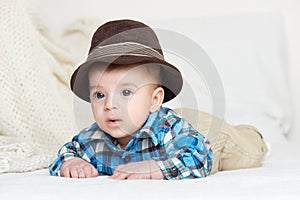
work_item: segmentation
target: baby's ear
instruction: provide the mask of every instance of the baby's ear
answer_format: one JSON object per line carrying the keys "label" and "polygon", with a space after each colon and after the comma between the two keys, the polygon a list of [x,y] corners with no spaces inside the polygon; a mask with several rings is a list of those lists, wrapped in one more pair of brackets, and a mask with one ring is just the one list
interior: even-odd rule
{"label": "baby's ear", "polygon": [[164,91],[162,87],[159,87],[155,89],[152,96],[152,104],[150,108],[150,112],[154,112],[158,110],[161,106],[163,102],[164,96]]}

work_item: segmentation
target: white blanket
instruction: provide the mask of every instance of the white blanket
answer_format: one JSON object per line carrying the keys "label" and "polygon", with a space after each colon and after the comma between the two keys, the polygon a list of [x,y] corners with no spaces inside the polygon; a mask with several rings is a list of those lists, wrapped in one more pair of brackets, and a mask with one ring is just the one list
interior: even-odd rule
{"label": "white blanket", "polygon": [[19,0],[4,0],[0,2],[1,11],[0,14],[0,36],[1,40],[0,45],[0,145],[0,173],[7,172],[14,172],[27,171],[47,167],[54,159],[57,151],[75,132],[75,130],[72,95],[69,87],[69,82],[70,76],[77,63],[83,59],[86,54],[88,41],[92,31],[92,22],[79,21],[71,27],[65,29],[65,35],[61,38],[55,38],[50,35],[47,26],[47,19],[40,10],[35,1]]}
{"label": "white blanket", "polygon": [[68,199],[173,199],[238,199],[260,199],[264,200],[269,199],[298,199],[300,195],[299,187],[300,185],[300,160],[294,156],[300,154],[299,148],[284,146],[287,144],[279,144],[273,147],[273,153],[271,157],[263,163],[263,167],[259,168],[248,169],[220,172],[202,179],[174,181],[167,181],[163,180],[159,181],[150,180],[120,181],[111,180],[106,176],[87,179],[73,179],[49,176],[47,169],[28,173],[16,173],[4,174],[0,176],[0,189],[1,199],[9,200],[26,199],[37,200]]}

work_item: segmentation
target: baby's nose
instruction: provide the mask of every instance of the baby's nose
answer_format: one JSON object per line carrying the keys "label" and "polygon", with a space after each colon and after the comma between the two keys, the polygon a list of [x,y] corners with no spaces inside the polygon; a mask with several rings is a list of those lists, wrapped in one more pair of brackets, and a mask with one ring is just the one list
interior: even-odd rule
{"label": "baby's nose", "polygon": [[112,97],[107,97],[109,98],[106,98],[105,106],[105,110],[109,110],[118,108],[116,100]]}

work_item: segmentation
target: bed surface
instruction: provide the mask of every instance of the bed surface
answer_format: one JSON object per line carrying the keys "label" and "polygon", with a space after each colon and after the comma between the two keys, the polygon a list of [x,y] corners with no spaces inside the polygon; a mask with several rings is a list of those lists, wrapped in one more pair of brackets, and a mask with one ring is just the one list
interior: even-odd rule
{"label": "bed surface", "polygon": [[202,198],[213,199],[298,199],[300,195],[299,187],[300,185],[300,160],[297,158],[300,152],[295,146],[289,146],[284,142],[272,146],[272,155],[264,161],[263,167],[259,168],[237,170],[220,172],[203,179],[174,181],[167,181],[163,180],[159,181],[150,180],[126,181],[120,181],[110,180],[108,176],[86,179],[71,179],[59,177],[51,177],[46,169],[25,173],[14,173],[4,174],[0,176],[0,190],[1,198],[6,200],[15,199],[47,200],[54,199],[79,199],[81,198],[90,199],[94,198],[105,199],[198,199]]}

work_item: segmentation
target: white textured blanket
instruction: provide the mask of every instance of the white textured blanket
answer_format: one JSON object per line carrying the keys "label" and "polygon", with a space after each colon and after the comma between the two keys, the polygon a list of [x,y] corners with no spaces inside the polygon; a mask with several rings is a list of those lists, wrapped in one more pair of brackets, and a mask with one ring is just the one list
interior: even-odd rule
{"label": "white textured blanket", "polygon": [[202,179],[197,179],[176,181],[134,180],[115,181],[110,179],[106,176],[100,176],[96,178],[82,179],[73,179],[49,176],[48,170],[43,170],[26,173],[11,173],[0,175],[0,189],[1,199],[10,200],[28,199],[33,200],[42,200],[89,199],[97,198],[102,199],[127,199],[134,200],[147,199],[151,200],[155,199],[174,200],[190,199],[231,200],[270,200],[283,200],[281,199],[295,200],[299,199],[300,171],[299,166],[300,160],[295,158],[300,149],[283,144],[274,146],[274,156],[264,162],[263,167],[257,168],[228,171],[219,172],[215,174]]}
{"label": "white textured blanket", "polygon": [[74,117],[72,109],[72,95],[69,89],[69,78],[74,68],[78,63],[84,59],[88,45],[89,38],[93,30],[91,24],[84,21],[80,21],[67,29],[61,38],[55,38],[50,35],[47,26],[47,22],[35,0],[2,0],[0,3],[1,10],[0,15],[0,36],[1,40],[0,45],[0,145],[0,173],[7,172],[16,172],[27,171],[47,167],[54,157],[59,147],[73,135],[75,127],[74,122]]}

